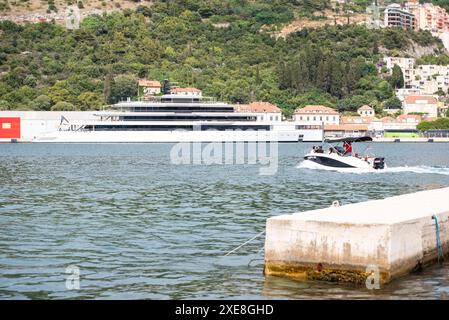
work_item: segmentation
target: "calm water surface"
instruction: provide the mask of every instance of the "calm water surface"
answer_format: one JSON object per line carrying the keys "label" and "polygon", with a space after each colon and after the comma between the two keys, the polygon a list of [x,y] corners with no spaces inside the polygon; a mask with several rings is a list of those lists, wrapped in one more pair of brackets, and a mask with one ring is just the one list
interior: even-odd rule
{"label": "calm water surface", "polygon": [[[396,281],[376,291],[347,285],[323,283],[303,283],[281,278],[263,276],[263,235],[230,256],[222,257],[229,251],[264,230],[266,219],[272,216],[325,207],[337,199],[342,203],[358,202],[427,189],[449,186],[449,144],[371,144],[371,152],[387,157],[389,168],[385,173],[354,174],[316,171],[297,167],[310,144],[280,144],[279,149],[279,167],[276,176],[260,176],[258,165],[175,165],[170,163],[171,144],[0,144],[0,299],[51,299],[55,298],[118,299],[193,299],[212,298],[250,299],[283,298],[291,299],[314,298],[406,298],[443,299],[449,297],[449,264],[433,267]],[[66,268],[69,264],[79,266],[81,273],[80,290],[66,290]]]}

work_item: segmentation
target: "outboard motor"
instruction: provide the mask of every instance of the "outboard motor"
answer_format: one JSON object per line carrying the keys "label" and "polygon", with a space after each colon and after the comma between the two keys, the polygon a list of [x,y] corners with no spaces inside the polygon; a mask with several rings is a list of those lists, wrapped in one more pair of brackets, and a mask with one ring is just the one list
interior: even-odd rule
{"label": "outboard motor", "polygon": [[385,158],[383,158],[377,157],[379,158],[375,158],[373,164],[373,168],[376,169],[384,169],[385,167]]}

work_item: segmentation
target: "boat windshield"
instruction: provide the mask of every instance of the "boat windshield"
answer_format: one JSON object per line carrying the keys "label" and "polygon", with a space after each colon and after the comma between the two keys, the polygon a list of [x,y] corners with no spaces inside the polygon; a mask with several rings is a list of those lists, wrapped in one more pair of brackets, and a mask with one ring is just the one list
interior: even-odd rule
{"label": "boat windshield", "polygon": [[346,153],[344,152],[346,152],[344,148],[340,146],[334,146],[334,148],[338,153],[342,155]]}

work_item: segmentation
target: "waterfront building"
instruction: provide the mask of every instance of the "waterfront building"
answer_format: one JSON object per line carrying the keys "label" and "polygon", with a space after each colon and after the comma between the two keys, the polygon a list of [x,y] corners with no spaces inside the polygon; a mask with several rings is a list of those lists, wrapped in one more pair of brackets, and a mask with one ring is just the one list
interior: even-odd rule
{"label": "waterfront building", "polygon": [[405,115],[412,113],[421,114],[428,118],[434,118],[438,117],[438,100],[434,96],[428,95],[409,95],[411,96],[406,96],[403,102],[403,111]]}
{"label": "waterfront building", "polygon": [[341,116],[341,124],[368,124],[374,119],[375,119],[374,117],[360,116]]}
{"label": "waterfront building", "polygon": [[[397,117],[388,116],[381,118],[372,117],[352,116],[342,116],[341,125],[345,126],[350,125],[364,126],[367,128],[367,132],[373,135],[382,135],[385,131],[392,130],[416,130],[416,126],[421,122],[422,118],[420,115],[401,115]],[[363,132],[363,127],[357,127],[358,130]]]}
{"label": "waterfront building", "polygon": [[394,118],[389,118],[384,121],[385,120],[382,120],[383,124],[383,131],[394,130],[416,130],[417,126],[422,120],[422,116],[418,115],[408,115],[404,114]]}
{"label": "waterfront building", "polygon": [[282,119],[282,113],[280,108],[275,105],[268,102],[262,102],[253,102],[249,104],[240,104],[234,105],[234,109],[236,112],[251,113],[255,115],[258,121],[269,121],[280,122]]}
{"label": "waterfront building", "polygon": [[334,109],[325,106],[319,105],[308,105],[304,107],[296,109],[293,116],[293,121],[303,123],[310,125],[339,125],[340,121],[340,114]]}
{"label": "waterfront building", "polygon": [[366,136],[369,130],[366,124],[328,124],[324,126],[324,132],[326,138],[349,137],[355,137]]}

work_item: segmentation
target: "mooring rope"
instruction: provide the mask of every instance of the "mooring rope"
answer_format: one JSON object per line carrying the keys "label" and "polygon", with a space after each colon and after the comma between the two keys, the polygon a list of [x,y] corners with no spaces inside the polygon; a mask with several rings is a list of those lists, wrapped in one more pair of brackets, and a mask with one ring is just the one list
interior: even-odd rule
{"label": "mooring rope", "polygon": [[226,254],[223,257],[227,256],[232,253],[236,251],[245,245],[252,241],[260,236],[265,233],[265,230],[263,231],[250,239],[245,242],[234,249],[230,251]]}
{"label": "mooring rope", "polygon": [[248,262],[248,267],[251,267],[251,264],[252,262],[257,260],[260,254],[264,249],[264,246],[262,246],[252,259]]}
{"label": "mooring rope", "polygon": [[436,240],[438,255],[438,263],[440,263],[440,258],[442,262],[444,258],[440,236],[440,227],[438,219],[436,215],[433,215],[432,218],[433,219],[435,220],[436,232]]}

